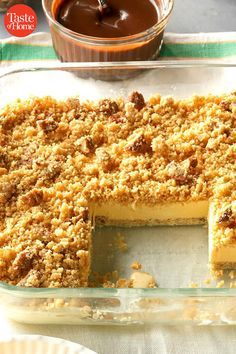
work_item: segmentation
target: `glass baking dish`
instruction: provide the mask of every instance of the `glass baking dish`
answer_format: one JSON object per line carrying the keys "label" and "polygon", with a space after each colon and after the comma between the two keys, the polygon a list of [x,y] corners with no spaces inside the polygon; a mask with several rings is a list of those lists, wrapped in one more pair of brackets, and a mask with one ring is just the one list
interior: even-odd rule
{"label": "glass baking dish", "polygon": [[[128,325],[150,323],[210,325],[236,324],[236,289],[229,287],[229,282],[225,281],[224,288],[216,288],[216,283],[207,281],[209,274],[208,265],[208,241],[206,225],[194,226],[168,226],[129,228],[108,227],[96,228],[93,237],[93,262],[92,269],[101,274],[118,270],[122,277],[129,277],[131,272],[130,264],[136,260],[143,264],[143,270],[152,274],[159,284],[159,288],[149,289],[68,288],[52,289],[21,288],[0,283],[0,291],[1,303],[9,318],[25,323],[90,324],[99,324]],[[217,94],[236,90],[236,65],[205,61],[197,62],[160,62],[153,62],[60,64],[5,72],[0,78],[0,106],[17,98],[50,95],[57,98],[65,98],[78,95],[82,99],[98,99],[106,97],[127,97],[131,91],[141,91],[146,98],[156,93],[181,98],[210,93]],[[117,236],[121,235],[127,246],[127,250],[123,251],[116,246]],[[126,72],[131,79],[116,80]],[[107,81],[99,80],[113,75],[115,80]],[[191,282],[198,283],[198,288],[188,288]]]}

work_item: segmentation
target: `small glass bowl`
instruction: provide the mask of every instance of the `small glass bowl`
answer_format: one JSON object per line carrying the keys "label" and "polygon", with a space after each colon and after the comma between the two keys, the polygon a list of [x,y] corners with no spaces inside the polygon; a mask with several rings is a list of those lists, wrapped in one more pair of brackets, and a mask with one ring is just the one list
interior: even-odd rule
{"label": "small glass bowl", "polygon": [[26,4],[27,2],[27,0],[0,0],[0,12],[4,12],[8,10],[11,6],[19,4]]}
{"label": "small glass bowl", "polygon": [[156,59],[160,51],[163,40],[163,35],[171,12],[173,7],[174,0],[155,0],[157,3],[159,11],[159,21],[152,27],[143,32],[130,36],[115,38],[100,38],[79,34],[64,27],[55,18],[55,14],[62,0],[43,0],[42,2],[44,11],[48,20],[51,32],[54,48],[58,56],[62,62],[107,62],[149,60]]}

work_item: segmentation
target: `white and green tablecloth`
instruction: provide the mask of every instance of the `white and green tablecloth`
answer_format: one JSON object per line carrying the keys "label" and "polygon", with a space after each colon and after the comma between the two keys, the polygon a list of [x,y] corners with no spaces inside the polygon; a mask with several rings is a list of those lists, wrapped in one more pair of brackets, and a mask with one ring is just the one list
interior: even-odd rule
{"label": "white and green tablecloth", "polygon": [[[160,55],[160,60],[179,60],[183,59],[187,60],[196,59],[208,59],[213,60],[218,59],[229,60],[231,61],[236,60],[236,32],[230,32],[226,33],[179,34],[167,33],[164,38],[164,41]],[[0,60],[1,66],[8,66],[17,63],[27,65],[27,62],[49,61],[50,62],[57,60],[56,55],[52,46],[51,37],[49,33],[38,33],[22,39],[16,38],[5,39],[0,42]]]}

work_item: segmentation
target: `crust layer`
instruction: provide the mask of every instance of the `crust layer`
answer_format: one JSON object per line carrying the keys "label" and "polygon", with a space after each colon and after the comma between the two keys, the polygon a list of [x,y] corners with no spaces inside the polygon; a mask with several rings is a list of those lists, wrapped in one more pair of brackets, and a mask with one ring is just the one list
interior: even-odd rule
{"label": "crust layer", "polygon": [[162,226],[169,225],[173,226],[178,225],[199,225],[206,224],[207,220],[206,218],[201,218],[183,219],[185,218],[179,219],[166,219],[165,221],[156,219],[156,220],[152,219],[142,220],[135,220],[131,221],[125,220],[114,220],[99,216],[100,217],[95,217],[95,222],[96,226],[123,226],[127,227],[148,226]]}

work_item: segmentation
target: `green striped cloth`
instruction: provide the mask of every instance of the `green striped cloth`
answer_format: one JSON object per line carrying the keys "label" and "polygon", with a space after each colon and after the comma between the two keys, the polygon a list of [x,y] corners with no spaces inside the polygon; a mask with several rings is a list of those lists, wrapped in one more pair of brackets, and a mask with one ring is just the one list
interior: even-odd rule
{"label": "green striped cloth", "polygon": [[[210,33],[188,34],[178,34],[166,33],[160,56],[162,60],[175,59],[224,59],[232,61],[236,61],[236,32],[229,32],[225,33]],[[28,62],[33,62],[51,61],[57,61],[56,55],[52,46],[51,38],[49,33],[37,33],[22,39],[13,37],[6,40],[2,40],[0,44],[0,62],[1,68],[17,63]]]}

